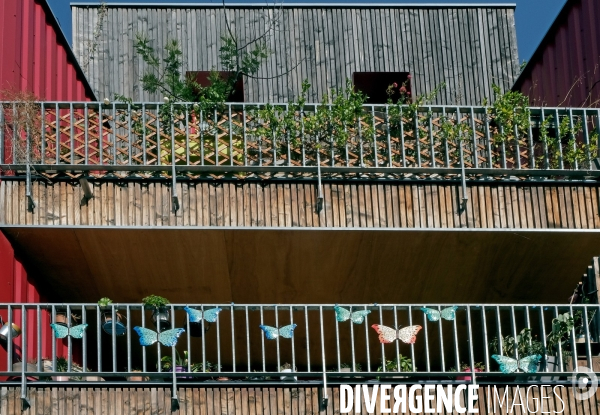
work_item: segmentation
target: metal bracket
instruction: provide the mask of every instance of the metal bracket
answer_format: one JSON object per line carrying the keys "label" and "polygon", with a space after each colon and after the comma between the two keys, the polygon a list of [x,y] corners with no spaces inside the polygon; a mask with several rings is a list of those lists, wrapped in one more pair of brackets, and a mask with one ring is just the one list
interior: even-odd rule
{"label": "metal bracket", "polygon": [[22,412],[23,412],[30,408],[31,406],[29,399],[27,397],[21,398],[22,404]]}
{"label": "metal bracket", "polygon": [[79,181],[81,187],[84,194],[84,195],[80,202],[80,206],[86,206],[88,205],[88,201],[95,197],[94,196],[90,185],[87,179],[85,178],[80,178]]}
{"label": "metal bracket", "polygon": [[327,384],[327,379],[326,374],[327,373],[323,372],[323,395],[321,401],[321,410],[326,410],[328,403]]}
{"label": "metal bracket", "polygon": [[30,408],[30,402],[28,398],[27,397],[27,379],[25,375],[25,369],[26,365],[24,364],[22,365],[21,382],[21,395],[22,411],[24,411]]}
{"label": "metal bracket", "polygon": [[174,412],[180,409],[179,401],[177,397],[172,397],[171,400],[171,411]]}
{"label": "metal bracket", "polygon": [[31,189],[31,173],[30,166],[31,165],[27,164],[26,177],[26,191],[27,207],[27,211],[31,213],[33,213],[36,206],[35,202],[32,196]]}
{"label": "metal bracket", "polygon": [[317,196],[316,205],[315,207],[316,213],[320,213],[322,211],[324,202],[322,187],[321,176],[320,155],[318,148],[317,150],[317,163],[318,183]]}

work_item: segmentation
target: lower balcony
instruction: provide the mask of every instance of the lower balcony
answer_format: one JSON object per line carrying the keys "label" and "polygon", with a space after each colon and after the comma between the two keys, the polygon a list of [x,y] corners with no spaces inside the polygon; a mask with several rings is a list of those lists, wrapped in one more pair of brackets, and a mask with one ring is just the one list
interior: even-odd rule
{"label": "lower balcony", "polygon": [[311,407],[332,413],[339,408],[340,384],[376,386],[381,384],[433,385],[480,385],[480,404],[485,405],[486,384],[511,389],[509,395],[519,393],[516,387],[546,385],[562,387],[567,401],[572,399],[566,389],[584,366],[592,372],[600,373],[598,304],[544,305],[430,305],[368,304],[321,305],[301,304],[270,305],[252,304],[170,304],[157,308],[141,304],[1,304],[0,309],[4,322],[1,328],[0,375],[5,381],[0,400],[3,408],[36,405],[36,413],[64,413],[59,408],[103,408],[110,413],[147,410],[164,412],[168,407],[190,413],[201,407],[200,413],[263,413],[288,408],[291,413],[317,413]]}

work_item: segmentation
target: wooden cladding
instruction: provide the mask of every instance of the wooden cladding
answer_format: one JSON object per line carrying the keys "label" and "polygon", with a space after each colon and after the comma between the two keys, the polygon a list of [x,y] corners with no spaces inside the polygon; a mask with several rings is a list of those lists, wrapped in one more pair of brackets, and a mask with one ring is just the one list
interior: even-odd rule
{"label": "wooden cladding", "polygon": [[[184,387],[179,386],[178,393],[180,409],[173,414],[205,415],[218,414],[259,415],[332,415],[340,413],[340,389],[336,387],[328,388],[328,400],[326,406],[322,406],[322,389],[309,387],[251,388],[230,387],[212,388]],[[22,413],[26,414],[101,414],[106,415],[137,414],[171,414],[171,390],[166,387],[153,388],[131,387],[105,388],[61,387],[53,386],[45,388],[30,387],[28,391],[31,408]],[[549,413],[598,415],[598,400],[596,395],[585,401],[576,400],[573,395],[573,390],[570,386],[556,387],[556,395],[550,386],[543,387],[544,407],[540,405],[541,387],[532,386],[527,396],[527,390],[531,385],[510,388],[502,409],[496,400],[496,410],[493,409],[493,387],[490,391],[490,400],[487,395],[487,387],[479,386],[479,397],[476,406],[480,414],[492,413],[501,414]],[[0,412],[4,415],[21,415],[21,389],[13,387],[2,387],[0,391]],[[382,414],[381,399],[377,399],[374,414]],[[498,394],[503,400],[504,387],[497,386]],[[368,413],[363,401],[362,414]],[[531,412],[526,410],[528,403]],[[435,401],[431,404],[436,407]]]}
{"label": "wooden cladding", "polygon": [[489,183],[467,185],[467,199],[464,203],[460,183],[371,182],[349,183],[328,182],[323,184],[324,205],[320,213],[316,212],[317,198],[315,182],[256,182],[184,182],[176,185],[180,208],[176,214],[172,212],[171,186],[162,182],[118,184],[114,182],[98,181],[92,186],[94,197],[86,206],[79,206],[84,193],[78,184],[39,181],[32,184],[32,195],[36,205],[33,214],[26,211],[25,182],[4,180],[0,184],[0,225],[137,227],[141,226],[260,227],[379,228],[477,228],[600,229],[598,186],[588,184],[569,185],[516,183],[504,184]]}

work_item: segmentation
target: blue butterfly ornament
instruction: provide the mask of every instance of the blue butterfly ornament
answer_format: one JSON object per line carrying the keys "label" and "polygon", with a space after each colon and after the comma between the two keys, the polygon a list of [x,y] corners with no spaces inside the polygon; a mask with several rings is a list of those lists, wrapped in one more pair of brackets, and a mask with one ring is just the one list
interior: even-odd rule
{"label": "blue butterfly ornament", "polygon": [[455,312],[458,308],[457,306],[453,306],[441,310],[441,311],[434,309],[425,307],[421,307],[421,309],[427,316],[428,320],[433,322],[438,321],[442,318],[446,320],[454,320],[456,316]]}
{"label": "blue butterfly ornament", "polygon": [[350,319],[354,324],[361,324],[365,321],[365,317],[372,311],[368,310],[362,310],[351,312],[347,309],[339,306],[334,306],[336,317],[337,322],[344,322]]}
{"label": "blue butterfly ornament", "polygon": [[284,338],[292,338],[294,329],[298,326],[296,324],[292,324],[279,328],[263,325],[259,326],[264,332],[267,339],[271,340],[275,339],[280,336]]}
{"label": "blue butterfly ornament", "polygon": [[53,330],[55,337],[61,339],[66,337],[70,335],[72,337],[77,339],[81,339],[88,325],[89,324],[83,324],[75,326],[70,327],[66,327],[60,324],[51,323],[50,325]]}
{"label": "blue butterfly ornament", "polygon": [[147,328],[137,326],[133,328],[139,336],[139,341],[142,346],[150,346],[158,341],[165,346],[172,347],[176,345],[179,337],[186,330],[182,328],[178,328],[162,331],[164,332],[159,333]]}
{"label": "blue butterfly ornament", "polygon": [[216,321],[218,317],[218,314],[223,310],[218,307],[212,309],[206,310],[203,312],[200,310],[190,308],[186,306],[184,309],[189,317],[189,321],[193,323],[199,322],[203,319],[208,322],[212,323]]}
{"label": "blue butterfly ornament", "polygon": [[497,361],[500,366],[500,370],[504,373],[508,374],[516,372],[519,370],[521,370],[526,373],[537,373],[537,366],[540,361],[542,356],[538,354],[534,355],[531,355],[518,360],[508,357],[500,355],[492,355],[491,357]]}

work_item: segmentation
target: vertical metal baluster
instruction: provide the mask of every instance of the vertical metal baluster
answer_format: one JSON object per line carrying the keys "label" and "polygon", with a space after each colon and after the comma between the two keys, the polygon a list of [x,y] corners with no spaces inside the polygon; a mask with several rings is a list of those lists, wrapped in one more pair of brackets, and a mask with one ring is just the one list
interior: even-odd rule
{"label": "vertical metal baluster", "polygon": [[[147,363],[146,348],[142,346],[142,360],[143,358],[142,366],[142,370],[144,373],[147,372]],[[141,324],[144,329],[145,327],[145,310],[143,304],[141,307]]]}
{"label": "vertical metal baluster", "polygon": [[[385,374],[386,370],[386,361],[384,348],[384,344],[382,342],[380,345],[381,353],[381,358],[383,371]],[[380,321],[380,325],[383,325],[382,309],[382,305],[378,305]],[[399,328],[395,327],[394,327],[396,331]]]}
{"label": "vertical metal baluster", "polygon": [[300,112],[301,132],[301,137],[302,157],[302,167],[306,166],[306,158],[304,140],[305,140],[304,129],[304,108],[302,108]]}
{"label": "vertical metal baluster", "polygon": [[[45,122],[46,115],[45,112],[45,103],[41,101],[40,106],[41,115],[40,119],[41,125],[40,129],[41,137],[41,164],[45,164],[46,151]],[[86,143],[87,143],[88,124],[87,115],[86,111],[85,127]],[[0,127],[4,126],[2,118],[3,116],[2,111],[3,113],[2,105],[0,105]],[[4,146],[3,145],[3,133],[4,132],[0,131],[0,147]],[[2,150],[0,150],[0,163],[4,162],[3,161]],[[87,102],[85,105],[87,112]],[[86,161],[87,164],[87,158]]]}
{"label": "vertical metal baluster", "polygon": [[72,101],[69,105],[70,135],[70,146],[71,160],[71,164],[74,165],[75,163],[75,151],[74,130],[74,119],[73,108],[73,104]]}
{"label": "vertical metal baluster", "polygon": [[323,320],[323,306],[321,305],[319,306],[320,318],[320,327],[321,343],[322,365],[322,371],[324,374],[326,370],[326,366],[325,345],[324,333]]}
{"label": "vertical metal baluster", "polygon": [[[162,347],[160,342],[157,342],[157,369],[160,374],[162,371],[162,364],[161,366],[162,358]],[[160,319],[158,315],[156,317],[155,323],[158,335],[160,335],[161,330],[160,323]],[[174,358],[172,362],[175,362]]]}
{"label": "vertical metal baluster", "polygon": [[[563,372],[564,366],[564,364],[562,356],[562,346],[560,340],[558,343],[558,353],[559,371],[562,372]],[[555,318],[558,317],[558,307],[556,306],[554,306],[554,316]]]}
{"label": "vertical metal baluster", "polygon": [[98,344],[96,355],[97,364],[98,370],[98,372],[102,372],[102,351],[101,322],[101,314],[98,306],[96,309],[96,337]]}
{"label": "vertical metal baluster", "polygon": [[208,123],[204,121],[203,114],[203,110],[200,110],[200,120],[199,124],[200,136],[200,144],[201,160],[201,164],[203,167],[205,163],[204,146],[204,125],[208,126]]}
{"label": "vertical metal baluster", "polygon": [[[545,324],[544,313],[544,307],[540,305],[540,322],[539,320],[540,325],[541,339],[543,347],[543,350],[545,350],[547,355],[546,334]],[[546,363],[545,372],[548,372],[548,366]],[[544,361],[546,361],[546,356],[544,356]]]}
{"label": "vertical metal baluster", "polygon": [[[340,372],[341,367],[340,356],[340,352],[339,331],[339,323],[336,317],[335,324],[336,345],[337,359],[337,371]],[[350,318],[350,322],[352,325],[352,322]],[[352,311],[351,307],[349,311]]]}
{"label": "vertical metal baluster", "polygon": [[[576,336],[575,329],[574,325],[571,329],[571,344],[572,356],[571,358],[573,363],[573,367],[576,368],[577,367],[578,357],[577,349],[576,344]],[[574,317],[573,308],[572,304],[569,308],[570,315]],[[587,322],[583,323],[587,326]]]}
{"label": "vertical metal baluster", "polygon": [[[369,337],[368,326],[369,328],[368,320],[368,316],[369,315],[365,316],[365,321],[364,328],[366,349],[367,367],[367,372],[370,372],[371,370],[370,352],[369,347]],[[367,306],[365,304],[364,309],[367,310]]]}
{"label": "vertical metal baluster", "polygon": [[[233,372],[236,372],[236,361],[235,340],[235,331],[234,310],[234,303],[231,303],[231,330],[232,352],[232,360]],[[231,104],[230,107],[231,109]]]}
{"label": "vertical metal baluster", "polygon": [[[516,161],[517,169],[521,170],[521,162],[520,158],[521,158],[520,148],[519,137],[519,133],[517,123],[514,123],[513,129],[513,133],[515,138],[515,157]],[[513,108],[513,117],[517,118],[516,117],[516,109]]]}
{"label": "vertical metal baluster", "polygon": [[311,372],[310,350],[309,337],[309,327],[308,312],[308,308],[305,304],[304,309],[305,322],[306,342],[307,364],[307,372]]}
{"label": "vertical metal baluster", "polygon": [[[87,370],[87,335],[86,331],[84,331],[82,341],[82,371],[85,373]],[[82,319],[81,323],[83,324],[87,324],[87,312],[86,308],[83,304],[81,305],[82,309]]]}
{"label": "vertical metal baluster", "polygon": [[[68,354],[67,365],[68,367],[67,372],[71,373],[72,369],[72,357],[73,359],[72,352],[73,354],[72,345],[72,339],[70,335],[67,336],[68,350]],[[71,319],[72,314],[71,310],[70,305],[67,305],[67,318],[69,330],[72,326],[72,317]]]}
{"label": "vertical metal baluster", "polygon": [[351,347],[352,367],[352,372],[356,372],[356,367],[355,348],[354,332],[353,327],[354,325],[352,321],[350,323],[350,327]]}
{"label": "vertical metal baluster", "polygon": [[[543,140],[544,161],[544,166],[545,170],[550,168],[549,157],[548,145],[547,140]],[[541,125],[544,125],[545,118],[545,114],[544,109],[542,106],[540,109],[540,113]]]}
{"label": "vertical metal baluster", "polygon": [[113,135],[112,133],[113,141],[113,165],[117,165],[117,120],[115,103],[113,101],[112,105],[112,109],[113,131]]}
{"label": "vertical metal baluster", "polygon": [[[52,330],[52,371],[56,373],[56,341],[57,339],[55,335],[54,330]],[[8,357],[12,356],[12,346],[11,331],[9,331],[8,352]],[[56,310],[54,304],[51,308],[51,319],[52,323],[56,323]],[[11,318],[10,313],[10,306],[8,310],[9,312],[9,323]],[[9,367],[11,367],[9,363]]]}
{"label": "vertical metal baluster", "polygon": [[[204,318],[200,320],[201,326],[202,327],[200,327],[202,335],[201,339],[202,347],[202,363],[203,373],[207,373],[206,363],[207,365],[206,354],[206,348],[205,333]],[[204,315],[204,305],[201,305],[200,310],[201,308],[202,315]]]}
{"label": "vertical metal baluster", "polygon": [[487,321],[485,309],[485,305],[481,305],[482,313],[483,334],[484,346],[484,360],[487,373],[488,372],[490,371],[489,348],[489,344],[487,330]]}
{"label": "vertical metal baluster", "polygon": [[250,345],[249,320],[248,307],[246,304],[245,309],[245,314],[246,332],[246,336],[247,358],[247,370],[250,374],[251,370],[251,356]]}
{"label": "vertical metal baluster", "polygon": [[[186,335],[187,347],[188,354],[187,365],[187,370],[188,372],[192,372],[191,367],[191,362],[193,358],[192,354],[191,343],[190,324],[190,320],[186,315],[186,329],[187,337]],[[205,334],[201,331],[202,337]],[[186,113],[186,117],[187,119],[187,115]],[[203,317],[202,320],[204,319]]]}
{"label": "vertical metal baluster", "polygon": [[112,319],[111,322],[112,332],[111,336],[112,346],[112,350],[113,362],[112,367],[113,373],[117,372],[117,354],[116,331],[116,314],[115,305],[111,303],[111,315]]}
{"label": "vertical metal baluster", "polygon": [[161,159],[162,158],[161,151],[161,142],[160,121],[160,104],[156,103],[156,134],[157,156],[157,163],[159,166],[163,164]]}
{"label": "vertical metal baluster", "polygon": [[[24,303],[21,306],[21,328],[22,332],[21,351],[21,362],[22,360],[21,371],[22,387],[24,387],[26,383],[26,376],[25,374],[28,360],[27,329],[27,313]],[[12,325],[9,326],[9,331],[12,331]]]}
{"label": "vertical metal baluster", "polygon": [[[412,372],[416,371],[415,370],[415,353],[414,344],[410,344],[411,352],[411,358],[413,363]],[[410,304],[408,307],[409,326],[412,326],[413,324],[412,313],[412,307]]]}
{"label": "vertical metal baluster", "polygon": [[243,128],[242,132],[243,136],[243,149],[244,153],[243,154],[244,166],[248,166],[247,153],[248,153],[247,138],[246,114],[246,111],[245,104],[242,104],[242,116]]}
{"label": "vertical metal baluster", "polygon": [[56,150],[56,165],[60,164],[61,141],[60,118],[60,112],[58,103],[55,103],[55,120],[56,132],[55,136]]}
{"label": "vertical metal baluster", "polygon": [[127,372],[130,373],[132,372],[132,365],[131,344],[131,335],[130,326],[129,322],[131,321],[131,312],[130,307],[128,304],[126,307],[126,331],[127,357]]}
{"label": "vertical metal baluster", "polygon": [[[42,323],[43,325],[41,309],[39,303],[36,307],[37,323],[37,357],[36,355],[37,363],[37,369],[38,373],[43,371],[42,362]],[[0,110],[1,112],[1,105]]]}
{"label": "vertical metal baluster", "polygon": [[402,167],[406,167],[406,160],[405,143],[404,132],[404,128],[403,111],[401,106],[400,108],[399,120],[400,124],[400,141],[401,149],[402,163]]}
{"label": "vertical metal baluster", "polygon": [[146,110],[145,103],[142,103],[142,125],[143,123],[142,130],[142,150],[143,164],[145,167],[148,163],[147,162],[147,146],[146,139],[147,141],[146,124]]}
{"label": "vertical metal baluster", "polygon": [[588,119],[587,113],[587,109],[583,109],[583,124],[582,122],[584,140],[586,157],[586,164],[585,169],[591,169],[592,162],[591,161],[591,155],[589,147],[590,142],[589,142]]}
{"label": "vertical metal baluster", "polygon": [[[278,334],[275,340],[276,340],[276,345],[277,365],[277,372],[281,371],[280,366],[281,368],[280,355],[280,339],[279,332]],[[278,331],[279,329],[278,310],[277,305],[274,305],[275,321],[275,326]]]}
{"label": "vertical metal baluster", "polygon": [[414,115],[414,138],[416,142],[415,143],[417,154],[417,163],[418,167],[421,167],[421,153],[419,127],[419,125],[418,110],[415,110]]}
{"label": "vertical metal baluster", "polygon": [[485,112],[485,119],[486,141],[487,146],[488,162],[488,167],[490,168],[494,168],[493,154],[492,151],[491,144],[492,140],[491,135],[489,122],[490,120],[488,114],[488,110],[486,107]]}
{"label": "vertical metal baluster", "polygon": [[[85,164],[88,165],[89,163],[89,129],[88,110],[88,106],[87,101],[84,105],[84,141],[85,149],[84,147],[85,160]],[[42,165],[44,158],[44,128],[43,124],[44,118],[43,107],[42,108]],[[43,102],[42,105],[43,106]]]}
{"label": "vertical metal baluster", "polygon": [[[518,338],[517,337],[516,328],[516,324],[514,306],[510,306],[510,313],[511,317],[510,321],[511,325],[511,332],[514,339]],[[519,354],[517,349],[515,346],[514,351],[515,356],[514,354],[515,359],[519,360]]]}
{"label": "vertical metal baluster", "polygon": [[373,144],[374,158],[374,165],[375,167],[379,167],[378,156],[378,148],[376,132],[376,127],[374,109],[374,105],[371,105],[371,120],[373,128],[372,133]]}
{"label": "vertical metal baluster", "polygon": [[[471,370],[473,381],[475,378],[475,362],[473,348],[473,342],[472,323],[470,306],[466,306],[467,318],[468,341],[469,347],[469,362]],[[460,368],[457,369],[460,371]]]}
{"label": "vertical metal baluster", "polygon": [[[4,164],[6,162],[5,159],[5,154],[4,131],[5,127],[4,110],[4,106],[1,102],[0,105],[0,164]],[[43,140],[44,136],[43,125],[42,123],[42,146],[44,145]],[[44,148],[45,147],[42,147],[42,153]],[[42,158],[42,162],[43,164],[43,160]],[[42,105],[43,107],[43,102]]]}
{"label": "vertical metal baluster", "polygon": [[[502,167],[503,169],[507,169],[506,147],[506,141],[504,140],[503,139],[501,143],[502,163]],[[500,127],[500,132],[504,137],[504,128],[501,124]]]}
{"label": "vertical metal baluster", "polygon": [[503,340],[501,326],[500,311],[499,306],[496,306],[496,311],[495,309],[496,315],[497,333],[498,345],[499,353],[497,354],[503,355],[504,351],[503,350],[503,345],[502,338]]}
{"label": "vertical metal baluster", "polygon": [[[439,319],[438,321],[439,339],[441,364],[443,373],[444,372],[446,372],[445,359],[445,354],[443,336],[443,332],[442,319]],[[441,311],[441,306],[438,305],[437,308],[440,313]]]}
{"label": "vertical metal baluster", "polygon": [[[397,367],[395,371],[400,372],[401,370],[400,357],[399,359],[400,351],[398,341],[395,341],[396,356],[395,357]],[[394,304],[393,308],[394,320],[394,327],[398,329],[398,323],[396,306]],[[385,365],[385,362],[382,364]]]}
{"label": "vertical metal baluster", "polygon": [[430,155],[431,167],[435,168],[436,166],[435,153],[435,146],[433,133],[432,114],[431,106],[428,106],[428,124],[430,143]]}
{"label": "vertical metal baluster", "polygon": [[453,327],[454,351],[455,355],[455,366],[457,369],[457,371],[460,371],[460,354],[458,345],[457,330],[456,319],[454,319],[453,321],[452,319]]}
{"label": "vertical metal baluster", "polygon": [[[293,165],[291,163],[291,145],[289,129],[286,131],[287,145],[287,165],[289,166]],[[285,105],[286,116],[288,112],[289,114],[289,106],[290,105],[286,104]]]}
{"label": "vertical metal baluster", "polygon": [[[296,362],[295,355],[295,347],[294,336],[292,336],[291,340],[290,338],[291,343],[292,359],[292,371],[294,372],[296,371],[296,367],[295,362]],[[294,324],[293,319],[293,308],[290,304],[290,324]]]}
{"label": "vertical metal baluster", "polygon": [[[261,334],[261,348],[262,354],[261,352],[262,360],[262,371],[264,372],[266,371],[265,358],[265,344],[264,340],[265,338],[264,334]],[[259,309],[260,309],[260,325],[264,325],[264,315],[263,306],[261,305]]]}
{"label": "vertical metal baluster", "polygon": [[534,149],[533,136],[532,127],[531,112],[529,113],[528,132],[528,146],[529,162],[529,166],[532,170],[536,168],[535,157]]}
{"label": "vertical metal baluster", "polygon": [[189,140],[189,112],[188,105],[186,102],[185,107],[185,129],[186,141],[185,145],[186,151],[186,165],[190,166],[190,152],[191,152]]}
{"label": "vertical metal baluster", "polygon": [[215,146],[215,165],[219,166],[219,152],[218,133],[219,133],[218,126],[217,110],[215,108],[214,111],[214,122],[215,128],[214,132]]}
{"label": "vertical metal baluster", "polygon": [[[447,137],[444,137],[444,139],[445,167],[449,168],[451,167],[450,162],[450,158],[448,142]],[[443,122],[446,122],[446,107],[442,107],[442,118]]]}
{"label": "vertical metal baluster", "polygon": [[474,109],[471,105],[470,110],[470,116],[472,133],[473,147],[472,155],[473,158],[474,168],[478,168],[479,167],[478,156],[478,146],[475,119]]}
{"label": "vertical metal baluster", "polygon": [[[335,145],[334,146],[333,134],[330,138],[330,144],[331,152],[330,159],[331,163],[330,163],[332,167],[335,165],[334,162],[335,157],[334,153],[334,149]],[[332,107],[330,103],[329,107],[330,113],[331,115],[331,109]]]}
{"label": "vertical metal baluster", "polygon": [[556,124],[555,125],[556,134],[558,138],[559,162],[560,169],[564,169],[564,164],[562,146],[560,134],[560,122],[558,109],[554,110]]}
{"label": "vertical metal baluster", "polygon": [[129,102],[127,105],[127,111],[128,133],[128,159],[126,165],[132,165],[132,126],[131,128],[132,110],[131,105]]}
{"label": "vertical metal baluster", "polygon": [[423,323],[425,338],[425,344],[426,364],[427,372],[431,372],[430,363],[430,358],[429,341],[429,337],[427,320],[427,316],[424,312],[423,315]]}
{"label": "vertical metal baluster", "polygon": [[[588,306],[584,305],[583,312],[585,337],[586,355],[587,365],[589,368],[593,368],[591,353],[591,342],[588,324]],[[574,367],[577,372],[577,364],[574,360]]]}
{"label": "vertical metal baluster", "polygon": [[[232,120],[232,116],[231,105],[229,102],[228,107],[228,112],[229,120],[228,118],[229,139],[229,143],[230,161],[230,165],[233,166],[234,151],[232,135],[233,133]],[[234,362],[234,366],[235,368],[235,364]]]}
{"label": "vertical metal baluster", "polygon": [[359,153],[360,157],[360,167],[364,167],[364,153],[362,135],[362,128],[361,119],[359,116],[359,119],[357,123],[358,125],[357,130],[358,128],[359,138],[359,143],[360,149]]}
{"label": "vertical metal baluster", "polygon": [[[344,166],[349,167],[349,144],[347,139],[344,146],[345,164],[346,165]],[[344,130],[345,134],[348,134],[348,130],[346,125],[344,122]]]}
{"label": "vertical metal baluster", "polygon": [[[577,147],[576,138],[574,134],[573,133],[574,128],[573,121],[573,111],[571,107],[568,114],[570,130],[569,134],[570,136],[573,140],[573,144],[572,149],[574,153],[575,155],[576,153]],[[571,166],[572,169],[577,170],[579,169],[578,164],[577,157],[574,157],[574,166]]]}
{"label": "vertical metal baluster", "polygon": [[[217,338],[217,360],[218,370],[222,372],[221,362],[221,358],[220,337],[220,321],[218,318],[216,322]],[[204,314],[204,309],[203,311],[203,316]],[[205,319],[201,320],[204,321],[204,320]],[[204,335],[203,338],[205,337]]]}

